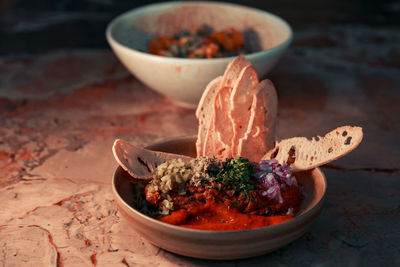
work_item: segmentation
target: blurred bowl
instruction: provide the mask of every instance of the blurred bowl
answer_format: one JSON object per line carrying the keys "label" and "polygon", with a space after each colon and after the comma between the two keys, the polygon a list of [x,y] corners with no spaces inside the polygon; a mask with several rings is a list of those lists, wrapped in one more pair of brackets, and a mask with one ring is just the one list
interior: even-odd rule
{"label": "blurred bowl", "polygon": [[[235,231],[217,231],[195,230],[167,224],[147,216],[135,209],[138,198],[135,188],[139,185],[132,177],[120,167],[118,167],[112,181],[112,189],[116,203],[120,212],[134,229],[153,244],[171,252],[186,256],[208,259],[234,259],[245,258],[264,254],[277,249],[293,241],[301,236],[309,229],[320,213],[322,209],[326,191],[326,178],[319,168],[313,170],[294,174],[303,187],[307,196],[302,201],[299,213],[292,220],[276,225],[249,230]],[[195,143],[196,137],[185,137],[187,138],[176,139],[148,146],[149,149],[191,156],[196,156]]]}
{"label": "blurred bowl", "polygon": [[190,28],[191,26],[205,24],[212,27],[214,31],[220,31],[226,28],[231,27],[238,31],[245,32],[245,45],[255,52],[245,55],[257,71],[260,78],[264,77],[278,61],[292,41],[292,31],[289,25],[282,19],[275,15],[264,11],[235,4],[215,2],[168,2],[149,5],[129,11],[119,16],[110,22],[106,31],[107,40],[117,56],[129,71],[145,84],[174,101],[181,106],[195,108],[207,84],[217,76],[222,75],[227,65],[233,58],[194,59],[166,57],[154,55],[147,53],[148,44],[155,36],[173,36],[181,30]]}

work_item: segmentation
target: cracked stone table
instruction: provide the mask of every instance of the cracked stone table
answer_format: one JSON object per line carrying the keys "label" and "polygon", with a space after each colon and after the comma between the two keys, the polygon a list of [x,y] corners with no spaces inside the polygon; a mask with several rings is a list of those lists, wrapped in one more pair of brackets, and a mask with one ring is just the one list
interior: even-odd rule
{"label": "cracked stone table", "polygon": [[[328,192],[324,210],[309,232],[294,242],[270,254],[248,259],[227,261],[213,261],[194,259],[173,254],[155,247],[135,232],[118,213],[111,191],[111,179],[117,166],[110,149],[115,138],[122,138],[139,145],[145,145],[167,138],[197,134],[197,122],[193,111],[176,107],[168,100],[143,85],[126,71],[108,48],[98,47],[91,49],[76,44],[47,52],[40,50],[41,43],[33,37],[33,53],[23,53],[19,50],[22,46],[15,37],[27,38],[30,28],[23,31],[12,18],[28,7],[27,1],[22,1],[2,19],[15,27],[0,32],[0,171],[0,266],[278,266],[400,266],[400,260],[400,86],[399,48],[400,32],[397,26],[384,26],[372,27],[367,24],[306,24],[295,28],[295,39],[293,44],[278,66],[268,76],[275,84],[279,95],[278,138],[285,138],[297,135],[311,136],[325,133],[340,125],[358,125],[364,128],[364,140],[356,150],[339,160],[322,168],[328,179]],[[37,23],[31,27],[44,27]]]}

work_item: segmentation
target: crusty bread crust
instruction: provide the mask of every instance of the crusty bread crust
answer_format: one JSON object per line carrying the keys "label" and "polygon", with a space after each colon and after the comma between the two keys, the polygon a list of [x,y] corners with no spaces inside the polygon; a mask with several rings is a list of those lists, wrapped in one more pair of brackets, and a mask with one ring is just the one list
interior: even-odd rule
{"label": "crusty bread crust", "polygon": [[196,116],[199,122],[198,134],[198,138],[196,142],[196,148],[198,157],[205,155],[205,151],[206,141],[208,139],[208,135],[211,134],[209,130],[210,129],[211,119],[208,115],[212,110],[213,102],[218,91],[219,91],[223,78],[222,76],[218,76],[209,83],[206,88],[201,98],[198,106],[196,112]]}
{"label": "crusty bread crust", "polygon": [[203,94],[196,112],[196,116],[199,121],[199,127],[198,138],[196,143],[197,155],[198,157],[202,156],[213,157],[223,160],[237,156],[245,157],[252,161],[259,161],[266,151],[270,149],[274,146],[275,138],[275,127],[277,104],[277,98],[275,89],[272,83],[268,80],[259,82],[257,73],[248,60],[240,56],[232,60],[225,71],[218,88],[216,80],[211,81]]}
{"label": "crusty bread crust", "polygon": [[223,78],[221,85],[221,87],[230,87],[232,88],[239,78],[241,71],[247,66],[252,64],[243,56],[238,56],[233,59],[228,65],[224,73]]}
{"label": "crusty bread crust", "polygon": [[342,126],[328,133],[323,137],[318,136],[314,137],[310,140],[304,137],[295,137],[282,140],[276,143],[275,148],[265,154],[262,159],[270,159],[274,158],[281,164],[285,163],[289,164],[293,171],[301,171],[311,169],[322,165],[337,159],[352,151],[359,145],[362,140],[363,136],[362,128],[353,126]]}
{"label": "crusty bread crust", "polygon": [[113,145],[112,150],[115,158],[119,165],[133,177],[137,179],[147,180],[153,178],[157,166],[169,160],[181,158],[185,162],[189,162],[192,158],[187,156],[168,153],[156,151],[152,151],[141,147],[138,147],[125,141],[120,139],[116,139]]}
{"label": "crusty bread crust", "polygon": [[[229,120],[232,126],[233,135],[230,141],[230,149],[232,152],[232,157],[238,155],[238,147],[241,139],[246,138],[246,133],[251,130],[251,126],[254,119],[255,99],[256,98],[255,93],[258,83],[258,76],[256,71],[250,64],[241,70],[239,77],[233,87],[232,92],[230,96],[230,107],[228,113]],[[247,107],[251,107],[250,109]]]}
{"label": "crusty bread crust", "polygon": [[[223,75],[216,78],[208,84],[200,100],[195,114],[199,122],[198,137],[196,142],[197,156],[212,156],[218,151],[216,150],[226,149],[225,142],[219,143],[214,139],[218,138],[218,133],[215,131],[213,123],[215,122],[215,102],[218,93],[223,88],[230,88],[230,91],[239,78],[240,73],[242,69],[251,64],[245,57],[240,56],[233,59],[228,65]],[[226,108],[227,103],[223,103],[222,108]],[[222,136],[220,134],[219,139],[221,140]],[[216,147],[216,144],[221,147],[220,148]],[[224,139],[232,139],[226,137]],[[213,116],[208,115],[213,113]]]}
{"label": "crusty bread crust", "polygon": [[238,143],[237,155],[246,156],[249,160],[257,162],[261,159],[266,151],[268,151],[274,147],[277,110],[277,93],[271,81],[267,80],[263,80],[257,85],[256,89],[253,93],[253,103],[251,107],[251,116],[247,119],[249,123],[248,124],[244,135],[239,138]]}

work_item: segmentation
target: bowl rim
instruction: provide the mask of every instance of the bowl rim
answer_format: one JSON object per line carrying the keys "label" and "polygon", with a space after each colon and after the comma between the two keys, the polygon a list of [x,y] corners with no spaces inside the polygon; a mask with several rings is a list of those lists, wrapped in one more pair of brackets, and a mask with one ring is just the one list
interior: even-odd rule
{"label": "bowl rim", "polygon": [[[299,215],[288,221],[274,225],[250,229],[241,230],[221,231],[203,230],[187,228],[165,223],[157,220],[146,215],[137,210],[128,204],[121,196],[118,192],[116,185],[116,180],[120,171],[124,171],[121,166],[118,166],[115,171],[112,180],[112,189],[114,196],[118,198],[118,202],[122,203],[124,206],[126,208],[138,216],[143,220],[149,220],[159,226],[171,230],[179,231],[183,233],[199,234],[206,235],[211,235],[228,236],[234,234],[241,234],[246,235],[249,233],[254,233],[258,232],[262,233],[267,232],[273,232],[284,226],[291,227],[297,225],[297,223],[302,221],[308,215],[314,211],[319,211],[325,201],[327,189],[327,181],[324,173],[318,168],[313,169],[308,171],[310,172],[315,171],[320,174],[324,185],[322,196],[315,205],[311,207],[308,211],[304,213]],[[168,139],[149,145],[150,146],[154,146],[172,141],[173,142],[188,140],[192,140],[197,136],[187,136],[181,137]]]}
{"label": "bowl rim", "polygon": [[271,17],[275,19],[280,23],[285,26],[288,32],[288,37],[281,43],[271,48],[242,55],[251,60],[267,54],[273,53],[281,49],[289,46],[293,39],[293,31],[289,23],[282,18],[270,12],[252,7],[239,4],[225,2],[211,1],[192,1],[188,2],[182,1],[170,1],[168,2],[164,2],[149,4],[129,10],[113,18],[107,25],[105,33],[108,43],[112,46],[114,45],[123,50],[134,52],[140,55],[148,57],[154,60],[162,60],[166,62],[183,63],[202,63],[211,62],[216,63],[230,61],[237,56],[217,58],[190,58],[168,57],[150,54],[122,44],[113,37],[113,31],[116,24],[123,19],[132,15],[132,13],[140,13],[144,10],[164,6],[178,6],[184,4],[189,6],[192,5],[218,5],[243,8],[253,12],[257,12],[265,16]]}

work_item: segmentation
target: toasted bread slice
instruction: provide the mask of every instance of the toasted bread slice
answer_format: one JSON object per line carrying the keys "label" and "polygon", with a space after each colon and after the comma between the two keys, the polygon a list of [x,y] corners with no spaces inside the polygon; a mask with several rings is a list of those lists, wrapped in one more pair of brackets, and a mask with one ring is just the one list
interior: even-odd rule
{"label": "toasted bread slice", "polygon": [[253,94],[253,103],[251,109],[251,114],[247,128],[243,135],[239,138],[237,154],[247,158],[252,161],[258,162],[262,158],[266,151],[268,151],[274,147],[276,126],[277,104],[277,96],[276,91],[271,81],[267,80],[262,80],[257,86]]}
{"label": "toasted bread slice", "polygon": [[223,76],[212,81],[207,87],[199,103],[196,113],[199,123],[198,139],[196,143],[197,157],[202,156],[215,157],[222,160],[233,157],[238,156],[246,157],[254,161],[259,161],[266,151],[270,149],[274,146],[275,138],[275,126],[277,103],[277,98],[275,89],[270,81],[266,80],[259,83],[257,73],[248,60],[240,56],[235,58],[230,62],[225,71]]}
{"label": "toasted bread slice", "polygon": [[286,163],[291,167],[293,171],[301,171],[311,169],[322,165],[337,159],[352,151],[359,145],[363,137],[362,127],[346,126],[342,126],[328,133],[323,137],[318,136],[314,137],[310,140],[304,137],[295,137],[282,140],[275,145],[275,148],[265,154],[262,159],[270,159],[274,158],[281,164]]}
{"label": "toasted bread slice", "polygon": [[[220,76],[211,81],[207,86],[199,102],[196,112],[196,116],[199,122],[198,137],[196,142],[197,156],[211,156],[217,153],[223,154],[223,157],[230,156],[230,149],[226,150],[229,145],[230,147],[231,136],[227,136],[226,133],[232,132],[232,125],[225,125],[230,128],[230,129],[221,133],[212,123],[229,119],[221,118],[221,116],[229,116],[221,111],[227,111],[229,98],[225,98],[239,78],[239,75],[242,69],[251,64],[245,57],[237,57],[228,64],[223,76]],[[215,114],[220,118],[215,119]],[[217,100],[218,100],[217,106],[215,105]],[[218,109],[218,114],[215,113]]]}
{"label": "toasted bread slice", "polygon": [[245,138],[245,136],[251,126],[254,119],[254,112],[253,99],[255,96],[254,92],[258,84],[258,77],[256,71],[250,64],[241,70],[240,75],[235,84],[232,90],[230,97],[230,106],[229,110],[227,114],[232,125],[232,134],[229,145],[232,152],[232,156],[238,155],[238,145],[240,139]]}
{"label": "toasted bread slice", "polygon": [[138,147],[118,138],[114,143],[112,149],[115,158],[119,165],[132,176],[137,179],[141,179],[145,180],[152,179],[157,166],[169,160],[181,158],[184,162],[188,162],[193,158],[185,156],[176,154],[154,151],[149,150],[144,148]]}
{"label": "toasted bread slice", "polygon": [[251,64],[246,58],[242,56],[238,56],[233,59],[228,65],[224,73],[223,78],[221,85],[221,87],[233,87],[239,77],[242,70],[243,69],[247,66]]}
{"label": "toasted bread slice", "polygon": [[198,157],[206,155],[205,154],[206,141],[210,135],[210,131],[211,118],[209,115],[213,110],[213,103],[216,95],[220,89],[221,82],[223,77],[219,76],[210,82],[207,86],[203,94],[201,99],[200,99],[198,107],[196,111],[196,116],[199,122],[198,133],[198,138],[196,142],[196,148]]}
{"label": "toasted bread slice", "polygon": [[215,129],[215,134],[212,141],[213,143],[214,151],[209,151],[213,153],[206,153],[206,156],[210,157],[214,156],[218,158],[223,159],[232,157],[231,144],[233,136],[233,126],[230,122],[228,118],[228,114],[230,107],[229,99],[232,91],[232,87],[222,87],[219,91],[216,96],[215,101],[213,108],[213,121]]}

